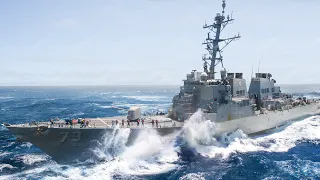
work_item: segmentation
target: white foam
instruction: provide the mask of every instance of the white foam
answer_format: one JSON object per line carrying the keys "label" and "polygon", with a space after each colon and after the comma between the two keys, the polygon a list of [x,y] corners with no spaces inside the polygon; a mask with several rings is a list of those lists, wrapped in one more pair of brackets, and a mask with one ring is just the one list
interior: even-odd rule
{"label": "white foam", "polygon": [[4,131],[8,130],[4,125],[0,124],[0,131]]}
{"label": "white foam", "polygon": [[196,180],[194,179],[201,180],[205,180],[205,179],[202,174],[203,173],[196,173],[198,174],[194,173],[191,173],[187,174],[179,178],[181,180]]}
{"label": "white foam", "polygon": [[284,172],[285,172],[291,175],[300,179],[300,178],[302,179],[307,176],[319,175],[320,173],[320,162],[313,162],[309,160],[304,160],[294,159],[296,160],[279,161],[275,161],[275,162],[279,168],[280,169]]}
{"label": "white foam", "polygon": [[13,99],[15,97],[4,96],[0,96],[0,99]]}
{"label": "white foam", "polygon": [[120,102],[115,102],[114,104],[113,102],[113,107],[119,109],[119,112],[127,113],[122,107],[128,107],[136,106],[140,107],[142,113],[150,113],[154,112],[154,113],[159,111],[166,112],[170,104],[166,103],[156,104],[149,105],[151,104],[132,104]]}
{"label": "white foam", "polygon": [[24,164],[31,165],[38,162],[45,161],[49,158],[47,157],[49,156],[43,155],[27,154],[25,155],[24,155],[18,158],[19,159],[21,159]]}
{"label": "white foam", "polygon": [[243,153],[248,152],[258,151],[277,152],[285,152],[296,145],[296,143],[300,140],[306,139],[311,140],[320,140],[320,116],[314,116],[301,121],[294,122],[283,130],[275,133],[259,137],[253,138],[249,138],[240,130],[238,130],[233,133],[229,135],[224,134],[220,137],[219,141],[213,138],[215,125],[211,122],[204,120],[201,112],[197,112],[189,119],[184,128],[184,136],[187,141],[191,147],[195,148],[198,152],[204,156],[215,157],[220,156],[223,158],[228,158],[230,154],[239,152]]}
{"label": "white foam", "polygon": [[[109,160],[113,159],[116,156],[122,153],[125,147],[125,144],[128,138],[130,133],[130,129],[124,128],[126,129],[119,129],[119,125],[117,129],[116,127],[110,134],[109,132],[104,135],[103,139],[104,141],[103,142],[99,144],[99,146],[94,149],[93,150],[96,155],[97,155],[99,159],[106,158]],[[110,150],[111,148],[112,152],[110,154]]]}
{"label": "white foam", "polygon": [[123,97],[137,100],[144,101],[168,101],[168,100],[170,101],[167,96],[121,96]]}
{"label": "white foam", "polygon": [[11,152],[0,152],[0,157],[3,157],[11,154]]}
{"label": "white foam", "polygon": [[183,128],[184,136],[184,137],[192,147],[198,144],[205,145],[213,145],[216,141],[214,137],[213,137],[215,133],[215,129],[216,127],[214,123],[209,120],[207,120],[201,115],[203,115],[201,111],[198,111],[192,115],[187,121]]}
{"label": "white foam", "polygon": [[30,142],[25,142],[19,146],[29,148],[33,145],[30,143]]}
{"label": "white foam", "polygon": [[16,168],[9,164],[0,164],[0,172],[4,171],[2,170],[6,168],[11,169]]}
{"label": "white foam", "polygon": [[[176,150],[173,145],[173,141],[176,135],[165,137],[161,137],[153,130],[141,132],[137,138],[134,145],[128,147],[124,144],[129,137],[130,129],[118,129],[111,133],[105,135],[105,141],[99,147],[99,149],[95,149],[94,151],[99,158],[107,158],[108,162],[102,163],[90,168],[79,167],[73,168],[64,172],[64,177],[66,176],[71,179],[112,179],[112,175],[121,175],[129,178],[132,175],[139,175],[163,173],[173,169],[177,166],[172,163],[178,160]],[[110,153],[108,150],[111,149],[115,150]],[[68,176],[68,174],[72,174],[72,176]]]}

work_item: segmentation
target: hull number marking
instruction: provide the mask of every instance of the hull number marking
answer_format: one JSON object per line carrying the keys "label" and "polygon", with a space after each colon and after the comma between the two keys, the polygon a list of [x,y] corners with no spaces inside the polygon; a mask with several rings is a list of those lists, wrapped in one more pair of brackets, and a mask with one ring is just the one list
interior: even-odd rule
{"label": "hull number marking", "polygon": [[68,138],[72,141],[76,142],[80,140],[81,138],[81,132],[77,131],[71,133],[69,132],[62,132],[60,133],[61,137],[61,138],[60,142],[62,143],[66,141]]}

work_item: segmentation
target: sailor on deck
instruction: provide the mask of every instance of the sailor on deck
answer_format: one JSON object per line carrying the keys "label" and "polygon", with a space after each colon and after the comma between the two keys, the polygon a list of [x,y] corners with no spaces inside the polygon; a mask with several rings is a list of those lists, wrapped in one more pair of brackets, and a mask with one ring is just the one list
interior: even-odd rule
{"label": "sailor on deck", "polygon": [[90,126],[89,125],[89,120],[84,121],[86,122],[86,127]]}
{"label": "sailor on deck", "polygon": [[137,125],[139,128],[140,120],[141,119],[138,119],[137,121]]}
{"label": "sailor on deck", "polygon": [[152,120],[151,123],[152,123],[152,127],[154,127],[154,120]]}
{"label": "sailor on deck", "polygon": [[122,126],[124,129],[124,119],[122,119]]}
{"label": "sailor on deck", "polygon": [[53,127],[54,123],[53,119],[50,119],[51,127]]}

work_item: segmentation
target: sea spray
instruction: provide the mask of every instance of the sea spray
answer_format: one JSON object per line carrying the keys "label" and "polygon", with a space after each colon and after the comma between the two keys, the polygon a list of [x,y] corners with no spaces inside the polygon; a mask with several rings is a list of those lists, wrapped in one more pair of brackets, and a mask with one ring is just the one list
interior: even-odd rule
{"label": "sea spray", "polygon": [[167,136],[160,136],[155,129],[146,129],[138,133],[133,144],[127,147],[126,143],[130,137],[130,128],[115,128],[114,131],[105,134],[102,141],[98,143],[100,144],[92,151],[101,159],[105,160],[91,169],[87,169],[84,173],[89,174],[88,178],[95,178],[101,176],[99,175],[110,177],[114,174],[128,174],[133,175],[152,174],[163,173],[173,169],[177,166],[174,164],[179,158],[176,153],[177,149],[174,145],[174,141],[176,136],[175,134]]}
{"label": "sea spray", "polygon": [[111,131],[106,131],[102,138],[102,141],[96,141],[98,146],[93,149],[92,148],[93,153],[97,156],[98,159],[110,160],[113,159],[121,154],[124,150],[128,139],[130,134],[130,129],[126,128],[119,128],[119,126],[115,126],[115,128]]}
{"label": "sea spray", "polygon": [[[271,152],[285,152],[292,148],[296,146],[296,144],[303,140],[310,140],[318,142],[320,139],[320,116],[313,116],[302,121],[298,121],[293,123],[289,126],[279,131],[276,130],[262,136],[249,137],[240,130],[237,130],[230,134],[221,134],[218,139],[210,141],[215,143],[210,144],[212,145],[198,143],[209,138],[210,137],[197,136],[197,133],[193,133],[192,136],[189,134],[186,139],[190,146],[196,149],[198,153],[202,155],[207,157],[212,158],[220,157],[224,159],[230,157],[231,154],[236,153],[242,153],[262,151]],[[193,128],[197,129],[200,125],[195,125],[191,126],[187,126],[188,130],[184,132],[192,132]],[[196,140],[203,137],[202,141]],[[202,134],[210,134],[206,133],[202,132]],[[199,116],[194,116],[194,118]],[[190,119],[192,121],[193,121],[191,117]]]}
{"label": "sea spray", "polygon": [[186,122],[182,130],[181,135],[184,141],[183,146],[188,148],[189,151],[193,151],[193,154],[199,154],[203,156],[215,157],[218,156],[226,157],[230,154],[224,154],[224,149],[227,149],[229,144],[231,144],[235,141],[237,141],[240,139],[244,139],[248,138],[247,135],[242,132],[242,130],[237,130],[230,134],[223,133],[217,137],[215,133],[217,126],[215,123],[208,119],[204,113],[200,110],[196,111]]}
{"label": "sea spray", "polygon": [[200,110],[199,110],[193,114],[186,122],[183,127],[182,132],[185,139],[191,146],[195,146],[196,144],[205,145],[212,145],[216,143],[217,142],[215,138],[214,137],[216,127],[215,123],[210,121],[205,118],[204,113]]}

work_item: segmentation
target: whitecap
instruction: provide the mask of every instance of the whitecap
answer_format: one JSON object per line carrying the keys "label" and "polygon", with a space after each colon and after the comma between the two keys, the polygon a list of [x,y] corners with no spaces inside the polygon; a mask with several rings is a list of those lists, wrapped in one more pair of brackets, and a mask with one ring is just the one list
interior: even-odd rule
{"label": "whitecap", "polygon": [[13,154],[10,152],[0,152],[0,158],[6,156],[11,155],[9,154]]}
{"label": "whitecap", "polygon": [[169,101],[172,99],[170,99],[166,96],[121,96],[123,97],[137,100],[144,101]]}
{"label": "whitecap", "polygon": [[292,160],[280,161],[275,161],[275,163],[281,171],[282,171],[300,179],[301,178],[308,177],[320,174],[320,162],[313,162],[309,160],[303,160],[296,159]]}
{"label": "whitecap", "polygon": [[181,180],[196,180],[194,179],[201,180],[205,180],[204,175],[203,177],[202,173],[190,173],[188,174],[187,174],[179,178]]}
{"label": "whitecap", "polygon": [[35,163],[44,161],[48,160],[48,156],[44,155],[43,155],[28,154],[21,156],[17,158],[17,159],[21,160],[24,164],[29,165],[31,165]]}
{"label": "whitecap", "polygon": [[4,96],[0,96],[0,99],[14,99],[14,97]]}
{"label": "whitecap", "polygon": [[6,168],[11,169],[16,168],[9,164],[0,164],[0,172],[4,171],[2,170]]}

